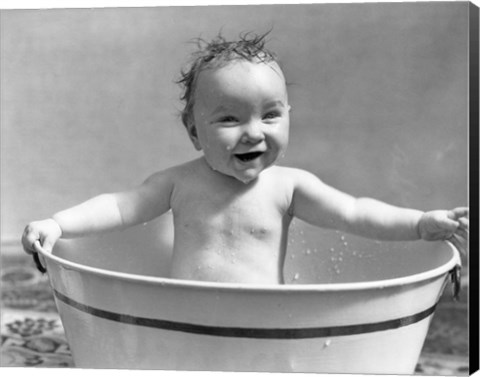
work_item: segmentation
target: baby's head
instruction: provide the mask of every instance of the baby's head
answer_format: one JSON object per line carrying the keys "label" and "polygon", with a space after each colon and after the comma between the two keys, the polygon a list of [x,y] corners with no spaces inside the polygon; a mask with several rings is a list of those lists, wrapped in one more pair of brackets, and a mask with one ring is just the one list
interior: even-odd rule
{"label": "baby's head", "polygon": [[185,88],[181,99],[185,101],[185,106],[182,112],[182,120],[196,149],[203,150],[205,159],[211,168],[246,183],[252,181],[265,169],[272,165],[283,152],[288,142],[289,108],[285,79],[274,54],[264,47],[266,35],[260,36],[245,34],[239,40],[230,42],[219,36],[211,42],[198,41],[199,50],[193,55],[193,61],[189,69],[183,72],[179,83]]}

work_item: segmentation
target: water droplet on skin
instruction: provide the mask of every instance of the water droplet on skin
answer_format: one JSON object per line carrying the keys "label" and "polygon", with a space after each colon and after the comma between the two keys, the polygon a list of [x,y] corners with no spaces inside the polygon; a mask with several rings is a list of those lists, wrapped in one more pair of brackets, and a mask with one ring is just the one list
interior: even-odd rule
{"label": "water droplet on skin", "polygon": [[293,281],[294,280],[295,281],[299,279],[300,275],[298,272],[294,275]]}
{"label": "water droplet on skin", "polygon": [[343,235],[339,238],[343,241],[345,240],[345,236]]}
{"label": "water droplet on skin", "polygon": [[331,340],[329,339],[327,339],[324,344],[324,348],[329,347],[331,343]]}

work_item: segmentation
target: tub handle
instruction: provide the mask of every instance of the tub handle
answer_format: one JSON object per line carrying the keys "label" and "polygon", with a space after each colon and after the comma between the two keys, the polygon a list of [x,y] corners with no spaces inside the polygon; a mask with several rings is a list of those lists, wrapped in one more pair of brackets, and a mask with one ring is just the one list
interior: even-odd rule
{"label": "tub handle", "polygon": [[447,241],[447,243],[451,246],[454,251],[456,262],[455,266],[450,270],[450,278],[452,285],[452,291],[453,299],[456,301],[460,300],[459,299],[460,292],[461,288],[461,272],[462,266],[461,262],[460,253],[456,247],[452,243]]}
{"label": "tub handle", "polygon": [[460,292],[461,288],[461,265],[456,265],[450,272],[450,276],[452,284],[452,289],[453,299],[456,301],[460,300],[459,299]]}
{"label": "tub handle", "polygon": [[[34,251],[32,255],[33,257],[33,259],[38,270],[43,274],[47,272],[47,271],[46,267],[42,264],[40,260],[39,253],[36,251]],[[35,249],[42,249],[39,240],[35,241]]]}

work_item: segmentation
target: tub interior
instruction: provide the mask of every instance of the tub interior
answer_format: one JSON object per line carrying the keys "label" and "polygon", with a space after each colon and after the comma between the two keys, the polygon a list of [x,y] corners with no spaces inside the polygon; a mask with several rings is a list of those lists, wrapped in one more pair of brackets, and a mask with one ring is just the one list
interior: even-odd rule
{"label": "tub interior", "polygon": [[[326,284],[363,282],[399,278],[429,271],[442,266],[452,259],[452,249],[447,243],[418,241],[402,242],[381,242],[336,232],[319,229],[297,221],[291,228],[284,270],[285,282],[289,284]],[[70,240],[60,240],[53,251],[54,255],[72,262],[87,266],[118,272],[158,277],[168,277],[173,239],[173,228],[171,214],[167,214],[153,221],[122,231],[109,233],[99,236]]]}

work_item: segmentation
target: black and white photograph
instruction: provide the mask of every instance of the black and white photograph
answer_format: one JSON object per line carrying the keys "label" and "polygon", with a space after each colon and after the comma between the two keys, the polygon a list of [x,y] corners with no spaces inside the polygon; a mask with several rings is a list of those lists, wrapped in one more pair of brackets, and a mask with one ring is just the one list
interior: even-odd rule
{"label": "black and white photograph", "polygon": [[470,375],[478,370],[478,333],[478,296],[478,251],[478,228],[470,238],[470,210],[474,226],[478,226],[478,202],[472,203],[471,169],[472,134],[478,136],[478,83],[472,86],[472,77],[478,79],[478,7],[469,1],[400,2],[123,6],[0,8],[1,138],[1,367],[5,370],[139,370],[391,375]]}

